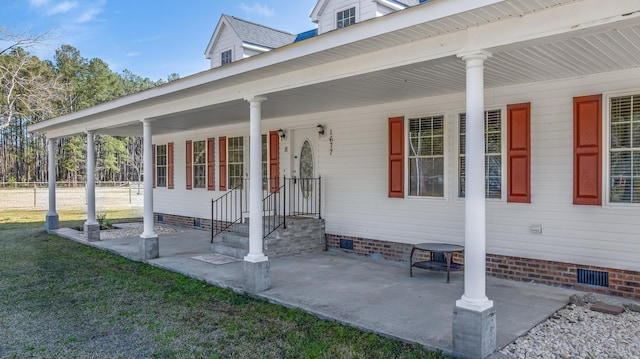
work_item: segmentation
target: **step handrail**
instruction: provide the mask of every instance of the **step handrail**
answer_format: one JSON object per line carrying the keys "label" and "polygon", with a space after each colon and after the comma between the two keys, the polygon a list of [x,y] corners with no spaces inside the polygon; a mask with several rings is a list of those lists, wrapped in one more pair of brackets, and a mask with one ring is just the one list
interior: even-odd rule
{"label": "step handrail", "polygon": [[[322,178],[301,178],[293,177],[288,179],[285,175],[281,186],[272,190],[262,201],[263,239],[282,227],[286,229],[286,218],[292,216],[314,216],[321,220],[322,188]],[[215,237],[221,233],[229,230],[234,224],[242,222],[244,210],[248,196],[242,194],[247,189],[243,184],[247,182],[244,178],[241,183],[220,197],[212,200],[211,242],[213,243]],[[275,182],[277,186],[278,178],[268,179]],[[268,183],[267,188],[272,188]]]}
{"label": "step handrail", "polygon": [[[283,182],[284,184],[274,190],[265,197],[262,202],[263,206],[263,239],[267,237],[276,230],[281,227],[286,228],[287,201],[286,198],[286,176]],[[279,203],[282,203],[282,208],[280,207]]]}
{"label": "step handrail", "polygon": [[[243,187],[244,181],[240,181],[240,183],[217,199],[212,199],[211,208],[211,214],[212,218],[211,227],[211,243],[213,243],[215,237],[228,229],[233,225],[242,221],[243,208],[244,204],[243,197],[244,188]],[[231,202],[232,206],[228,206]]]}

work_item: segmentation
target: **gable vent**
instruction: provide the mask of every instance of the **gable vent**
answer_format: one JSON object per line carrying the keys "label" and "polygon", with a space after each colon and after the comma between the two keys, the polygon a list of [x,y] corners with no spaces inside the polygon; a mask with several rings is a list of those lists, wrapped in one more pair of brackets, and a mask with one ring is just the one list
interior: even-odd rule
{"label": "gable vent", "polygon": [[582,284],[592,285],[604,287],[609,287],[608,278],[608,272],[597,271],[584,269],[577,269],[577,283]]}

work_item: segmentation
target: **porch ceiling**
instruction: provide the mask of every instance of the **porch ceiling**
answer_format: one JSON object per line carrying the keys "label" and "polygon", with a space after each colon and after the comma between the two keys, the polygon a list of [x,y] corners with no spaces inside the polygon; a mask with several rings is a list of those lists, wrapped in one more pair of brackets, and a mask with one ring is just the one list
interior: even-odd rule
{"label": "porch ceiling", "polygon": [[[269,99],[262,106],[262,119],[294,116],[455,93],[465,92],[465,62],[455,56],[461,48],[455,46],[477,46],[491,53],[492,57],[485,62],[485,87],[490,88],[609,72],[640,67],[640,8],[627,14],[630,8],[635,9],[632,0],[624,0],[607,7],[608,21],[593,21],[601,18],[594,14],[599,8],[597,0],[511,0],[503,1],[481,0],[488,5],[451,15],[440,13],[452,3],[436,0],[406,10],[354,25],[349,31],[336,31],[216,69],[211,70],[135,95],[96,107],[84,113],[73,114],[49,121],[47,126],[37,124],[35,130],[45,128],[55,136],[84,132],[89,127],[102,134],[142,136],[142,127],[139,120],[145,118],[154,119],[152,134],[156,135],[249,121],[249,105],[243,98],[253,92]],[[552,19],[562,19],[581,10],[583,3],[590,11],[591,16],[575,15],[581,20],[560,20],[545,27],[544,33],[538,29],[548,10],[556,13]],[[377,62],[376,57],[414,49],[411,54],[402,56],[399,62]],[[485,43],[486,38],[501,39],[501,33],[513,29],[518,34],[505,36],[505,42],[495,41]],[[465,2],[458,2],[456,6],[464,6]]]}
{"label": "porch ceiling", "polygon": [[[268,100],[263,103],[263,119],[291,116],[371,105],[461,92],[465,92],[465,62],[453,56],[339,79],[292,89],[264,94]],[[485,62],[485,87],[490,88],[609,72],[640,67],[640,24],[623,28],[618,28],[598,33],[540,44],[502,49]],[[247,121],[249,114],[247,101],[237,100],[217,105],[159,117],[154,125],[154,134],[163,134],[179,129],[194,129]]]}

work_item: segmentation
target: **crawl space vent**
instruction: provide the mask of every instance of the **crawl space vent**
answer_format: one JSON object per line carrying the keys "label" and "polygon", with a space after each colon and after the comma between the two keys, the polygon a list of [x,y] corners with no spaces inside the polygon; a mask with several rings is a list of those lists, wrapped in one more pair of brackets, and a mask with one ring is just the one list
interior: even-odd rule
{"label": "crawl space vent", "polygon": [[599,271],[583,269],[577,269],[577,281],[579,284],[596,285],[594,286],[609,287],[608,278],[608,272]]}

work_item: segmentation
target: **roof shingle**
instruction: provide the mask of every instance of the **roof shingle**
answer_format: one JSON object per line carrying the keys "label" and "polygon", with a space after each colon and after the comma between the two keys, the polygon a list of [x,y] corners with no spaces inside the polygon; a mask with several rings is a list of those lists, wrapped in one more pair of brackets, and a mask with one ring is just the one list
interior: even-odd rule
{"label": "roof shingle", "polygon": [[264,26],[262,25],[250,22],[228,15],[222,15],[237,34],[243,42],[249,43],[273,49],[293,43],[296,38],[296,35]]}

